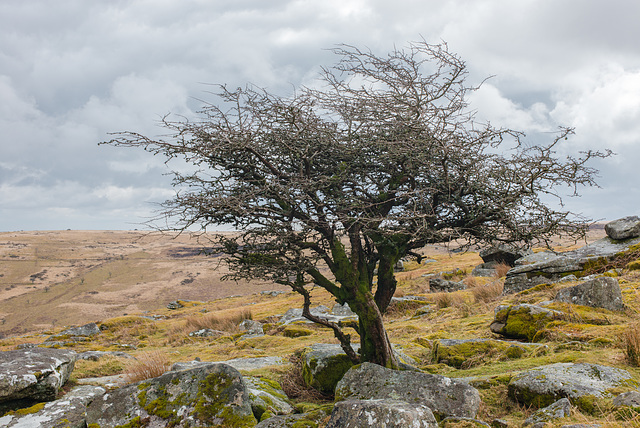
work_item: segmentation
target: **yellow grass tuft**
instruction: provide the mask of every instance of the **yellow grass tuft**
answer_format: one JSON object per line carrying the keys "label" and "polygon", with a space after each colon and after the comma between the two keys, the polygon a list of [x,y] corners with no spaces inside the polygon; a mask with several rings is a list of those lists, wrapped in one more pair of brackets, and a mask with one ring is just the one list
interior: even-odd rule
{"label": "yellow grass tuft", "polygon": [[511,269],[511,266],[505,263],[500,263],[495,266],[495,271],[494,276],[497,278],[501,278],[506,277],[507,272]]}
{"label": "yellow grass tuft", "polygon": [[627,359],[630,364],[637,367],[640,367],[640,323],[635,323],[627,327],[623,338],[624,342]]}
{"label": "yellow grass tuft", "polygon": [[234,332],[238,331],[238,325],[243,321],[247,319],[253,319],[252,312],[248,309],[243,309],[243,310],[230,313],[220,314],[212,313],[192,315],[186,318],[186,324],[185,328],[190,331],[205,329],[219,330],[227,332]]}
{"label": "yellow grass tuft", "polygon": [[136,361],[128,364],[125,370],[125,376],[128,381],[132,383],[160,376],[169,370],[171,364],[167,356],[163,353],[159,351],[151,351],[140,354],[137,358]]}

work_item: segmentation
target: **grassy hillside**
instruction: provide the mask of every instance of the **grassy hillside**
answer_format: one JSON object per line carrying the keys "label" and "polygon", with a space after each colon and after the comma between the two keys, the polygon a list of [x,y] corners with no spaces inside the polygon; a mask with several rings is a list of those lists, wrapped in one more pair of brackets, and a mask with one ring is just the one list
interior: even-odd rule
{"label": "grassy hillside", "polygon": [[[0,245],[4,294],[0,310],[10,326],[4,333],[16,331],[31,318],[10,311],[19,305],[25,310],[35,303],[39,317],[27,329],[41,328],[28,334],[9,335],[0,341],[0,350],[10,350],[23,343],[41,343],[51,334],[62,331],[62,324],[77,324],[100,320],[102,333],[87,341],[69,345],[79,352],[90,350],[124,351],[157,365],[199,358],[203,361],[218,361],[246,357],[281,356],[287,359],[301,349],[314,343],[337,343],[328,329],[308,324],[295,327],[302,332],[295,334],[276,324],[277,317],[293,307],[301,307],[302,298],[293,293],[266,295],[257,291],[277,288],[269,284],[219,284],[219,271],[212,272],[211,260],[192,253],[195,243],[183,237],[175,241],[129,232],[52,232],[23,234],[4,234]],[[522,370],[556,362],[590,362],[622,368],[631,372],[636,380],[640,380],[639,362],[629,359],[629,349],[640,352],[640,299],[640,271],[625,270],[619,278],[626,310],[621,313],[583,307],[558,307],[569,315],[555,323],[540,334],[540,341],[546,346],[516,358],[497,352],[481,353],[466,360],[460,369],[434,360],[432,345],[436,339],[448,338],[457,339],[496,337],[488,330],[497,305],[503,303],[536,303],[552,299],[558,289],[575,283],[538,286],[531,290],[510,296],[501,296],[503,278],[475,278],[468,273],[482,261],[475,252],[452,254],[437,246],[424,249],[435,262],[421,265],[408,261],[404,271],[397,274],[399,285],[397,296],[419,295],[423,303],[404,302],[393,305],[386,318],[390,340],[415,360],[422,370],[454,377],[468,377],[480,391],[483,402],[478,418],[487,421],[502,418],[517,426],[533,411],[510,400],[507,395],[507,384],[512,374]],[[623,414],[614,410],[610,400],[602,400],[591,412],[576,411],[561,423],[599,423],[605,426],[640,426],[640,420],[634,412]],[[108,358],[97,362],[79,361],[73,379],[114,374],[136,370],[126,359]],[[429,293],[427,274],[457,271],[455,278],[467,282],[468,290],[451,293]],[[248,316],[265,323],[266,336],[244,339],[236,327],[238,320]],[[282,365],[251,373],[287,383],[292,379],[292,365]],[[204,327],[225,331],[220,337],[193,338],[188,333]],[[334,305],[329,295],[318,289],[313,291],[314,305]],[[165,307],[167,302],[183,298],[192,300],[179,309],[171,310]],[[40,246],[33,244],[44,237],[49,244]],[[43,278],[30,279],[32,274],[44,271]],[[312,395],[300,395],[302,401],[312,400]],[[178,248],[187,256],[172,256]],[[601,236],[599,231],[590,240]],[[86,307],[87,313],[77,314]]]}

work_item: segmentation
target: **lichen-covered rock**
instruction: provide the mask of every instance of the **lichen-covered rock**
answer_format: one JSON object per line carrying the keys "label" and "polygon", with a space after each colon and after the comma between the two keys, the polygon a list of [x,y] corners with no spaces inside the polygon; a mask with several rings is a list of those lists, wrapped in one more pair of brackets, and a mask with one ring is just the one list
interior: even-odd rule
{"label": "lichen-covered rock", "polygon": [[263,324],[257,321],[249,319],[244,319],[239,325],[240,330],[244,331],[245,335],[256,336],[260,336],[264,335],[264,331]]}
{"label": "lichen-covered rock", "polygon": [[135,426],[143,421],[149,426],[200,427],[253,427],[257,422],[253,415],[247,389],[240,373],[232,367],[225,364],[209,364],[189,370],[168,372],[161,376],[111,391],[100,400],[94,400],[87,409],[87,423],[105,427],[123,425]]}
{"label": "lichen-covered rock", "polygon": [[335,392],[336,400],[355,399],[365,400],[374,399],[395,399],[429,407],[437,417],[456,416],[475,417],[480,403],[480,399],[478,391],[466,382],[461,380],[448,378],[443,376],[411,371],[401,371],[388,369],[372,363],[364,363],[350,369],[338,383]]}
{"label": "lichen-covered rock", "polygon": [[535,253],[517,260],[516,266],[507,272],[503,294],[509,294],[519,292],[545,282],[552,282],[572,274],[583,276],[584,269],[599,263],[605,263],[626,252],[640,244],[640,237],[619,241],[606,237],[578,249],[558,254],[549,252]]}
{"label": "lichen-covered rock", "polygon": [[[247,370],[247,371],[259,369],[266,367],[284,364],[282,357],[269,356],[271,357],[240,358],[216,362],[215,363],[228,365],[238,370]],[[174,363],[171,367],[172,371],[186,370],[211,364],[215,362],[205,362],[196,360],[194,361]]]}
{"label": "lichen-covered rock", "polygon": [[555,298],[558,301],[580,305],[607,309],[613,311],[620,311],[624,309],[621,290],[616,278],[604,276],[579,284],[575,286],[559,290]]}
{"label": "lichen-covered rock", "polygon": [[528,343],[479,338],[480,339],[438,339],[433,342],[432,351],[432,360],[437,363],[443,363],[453,367],[460,368],[471,360],[475,361],[478,363],[482,362],[482,357],[492,358],[501,357],[513,359],[521,358],[524,355],[541,349],[544,345],[533,343]]}
{"label": "lichen-covered rock", "polygon": [[640,408],[640,392],[636,391],[631,391],[620,394],[614,398],[613,402],[614,406],[618,407],[623,406],[635,407]]}
{"label": "lichen-covered rock", "polygon": [[78,356],[75,352],[70,350],[43,348],[30,348],[26,349],[0,352],[0,402],[28,399],[38,401],[49,401],[54,400],[60,388],[64,385],[73,369]]}
{"label": "lichen-covered rock", "polygon": [[513,376],[508,386],[509,395],[520,403],[537,407],[545,407],[562,398],[568,398],[575,405],[587,412],[593,412],[594,401],[606,397],[611,397],[609,390],[616,388],[624,388],[635,389],[638,385],[629,372],[615,368],[593,364],[556,363],[526,371]]}
{"label": "lichen-covered rock", "polygon": [[244,381],[247,386],[252,409],[255,417],[259,422],[266,411],[273,415],[284,415],[292,413],[294,409],[289,402],[288,398],[282,389],[281,385],[274,381],[255,377],[244,377]]}
{"label": "lichen-covered rock", "polygon": [[570,401],[566,398],[563,398],[544,408],[538,410],[525,420],[524,426],[547,422],[570,416],[572,406]]}
{"label": "lichen-covered rock", "polygon": [[515,305],[500,305],[494,309],[495,317],[490,326],[491,331],[495,333],[509,338],[524,339],[533,342],[540,338],[543,334],[546,325],[554,320],[562,318],[563,314],[561,312],[529,304],[519,304]]}
{"label": "lichen-covered rock", "polygon": [[[315,316],[325,319],[329,321],[339,323],[343,322],[356,321],[358,320],[358,316],[354,313],[340,305],[335,305],[332,311],[329,308],[323,305],[319,305],[318,307],[310,308],[310,313]],[[285,325],[298,322],[310,323],[312,322],[302,316],[302,308],[290,308],[280,319],[280,324]]]}
{"label": "lichen-covered rock", "polygon": [[57,428],[61,427],[72,428],[86,428],[86,411],[87,405],[95,399],[102,397],[105,393],[105,389],[100,387],[86,385],[77,387],[60,399],[46,403],[41,403],[32,407],[33,412],[25,411],[10,414],[0,418],[0,426],[9,428],[12,427],[24,427]]}
{"label": "lichen-covered rock", "polygon": [[636,216],[628,216],[611,222],[605,225],[605,231],[609,237],[615,240],[622,240],[632,238],[640,237],[640,218]]}
{"label": "lichen-covered rock", "polygon": [[429,281],[429,287],[431,292],[452,292],[467,289],[466,285],[462,282],[456,282],[440,278],[431,278]]}
{"label": "lichen-covered rock", "polygon": [[437,428],[438,424],[431,410],[426,406],[419,404],[410,404],[403,401],[388,399],[376,399],[372,400],[348,400],[337,402],[332,413],[326,428],[358,428],[365,427],[388,428]]}

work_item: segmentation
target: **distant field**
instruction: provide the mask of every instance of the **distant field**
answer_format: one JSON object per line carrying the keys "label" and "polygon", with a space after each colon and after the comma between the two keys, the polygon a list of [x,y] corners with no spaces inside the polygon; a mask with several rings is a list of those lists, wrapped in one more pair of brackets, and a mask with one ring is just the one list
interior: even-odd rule
{"label": "distant field", "polygon": [[242,282],[220,281],[225,269],[218,265],[218,258],[200,255],[201,244],[189,235],[175,236],[133,231],[48,231],[44,232],[14,232],[0,233],[0,336],[66,325],[76,325],[131,313],[154,310],[174,300],[211,300],[229,296],[249,294],[267,289],[282,289],[276,285],[259,282]]}

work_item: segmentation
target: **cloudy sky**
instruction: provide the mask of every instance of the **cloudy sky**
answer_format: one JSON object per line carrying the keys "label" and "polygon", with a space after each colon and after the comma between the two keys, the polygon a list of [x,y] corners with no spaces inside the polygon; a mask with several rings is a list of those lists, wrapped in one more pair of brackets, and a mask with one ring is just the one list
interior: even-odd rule
{"label": "cloudy sky", "polygon": [[164,133],[157,120],[168,113],[194,117],[214,82],[243,87],[247,82],[286,95],[298,84],[313,82],[321,65],[331,65],[335,59],[326,49],[342,42],[362,46],[381,54],[421,37],[433,43],[443,40],[467,62],[473,84],[494,75],[470,100],[481,118],[500,125],[543,135],[561,125],[576,127],[576,135],[561,148],[567,151],[610,148],[618,155],[599,162],[601,189],[584,189],[582,198],[567,200],[567,208],[597,220],[640,214],[640,119],[640,2],[625,0],[259,0],[1,0],[0,5],[0,231],[67,229],[144,229],[143,222],[154,214],[155,204],[173,195],[165,163],[139,150],[97,145],[109,137],[108,132],[131,130],[154,136]]}

